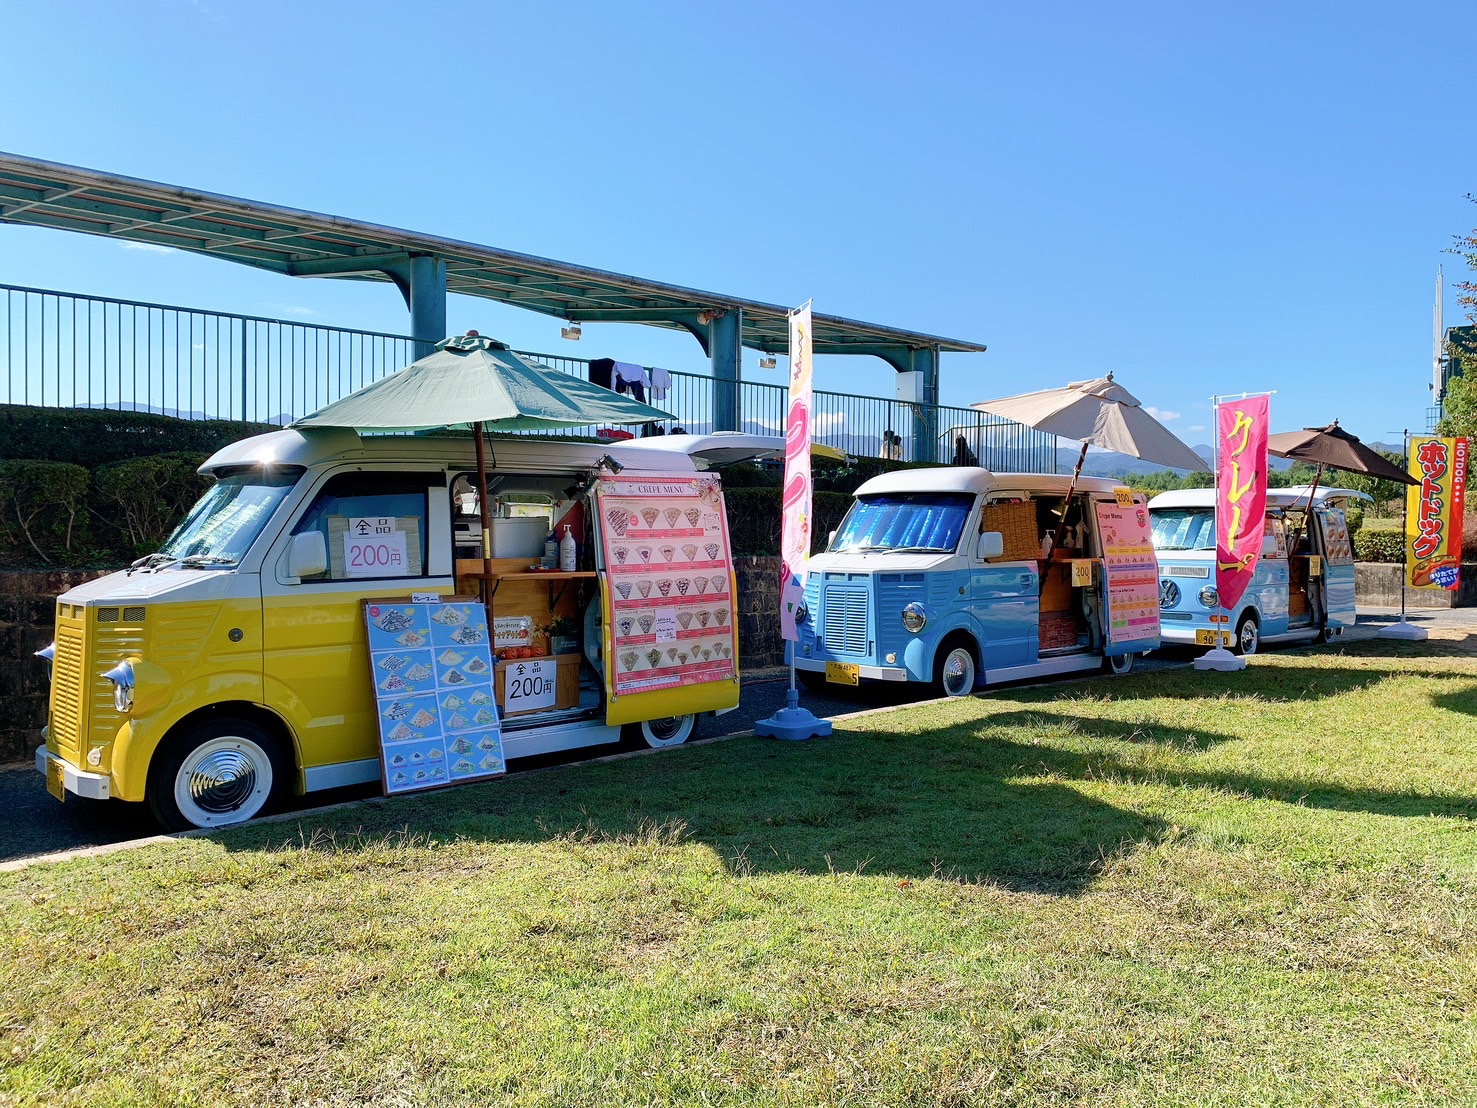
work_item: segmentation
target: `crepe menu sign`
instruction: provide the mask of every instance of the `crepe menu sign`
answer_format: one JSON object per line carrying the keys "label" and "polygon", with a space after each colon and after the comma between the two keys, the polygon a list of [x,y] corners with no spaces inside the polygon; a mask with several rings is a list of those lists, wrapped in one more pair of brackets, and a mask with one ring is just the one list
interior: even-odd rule
{"label": "crepe menu sign", "polygon": [[735,672],[732,577],[726,516],[720,484],[714,476],[697,476],[643,480],[603,479],[597,488],[600,539],[611,590],[610,648],[605,656],[613,661],[611,689],[617,695],[733,679]]}
{"label": "crepe menu sign", "polygon": [[473,598],[452,598],[446,601],[368,600],[364,606],[381,750],[383,782],[386,794],[414,791],[501,775],[506,772],[498,712],[493,693],[493,661],[484,606]]}
{"label": "crepe menu sign", "polygon": [[1109,643],[1137,642],[1159,638],[1158,573],[1147,508],[1139,502],[1124,508],[1115,502],[1097,501],[1095,505],[1098,529],[1102,545],[1107,611],[1105,621]]}

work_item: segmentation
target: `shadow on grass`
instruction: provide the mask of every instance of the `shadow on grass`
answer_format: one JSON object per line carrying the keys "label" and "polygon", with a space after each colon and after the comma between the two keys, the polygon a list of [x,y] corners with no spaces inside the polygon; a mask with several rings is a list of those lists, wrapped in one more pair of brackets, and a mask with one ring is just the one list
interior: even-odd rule
{"label": "shadow on grass", "polygon": [[[1117,701],[1185,696],[1295,701],[1353,694],[1401,673],[1468,682],[1433,671],[1282,664],[1259,667],[1253,693],[1239,676],[1168,670],[1071,686],[1011,691],[1021,709],[920,732],[906,711],[897,715],[895,731],[857,729],[803,744],[741,739],[614,761],[577,765],[311,818],[304,830],[360,831],[367,837],[402,829],[477,841],[543,843],[561,839],[679,837],[709,846],[734,874],[782,872],[883,874],[902,879],[938,876],[1058,895],[1075,895],[1091,884],[1106,859],[1134,844],[1159,842],[1168,833],[1163,821],[1095,797],[1101,782],[1118,779],[1217,789],[1326,808],[1392,815],[1473,815],[1473,798],[1359,790],[1275,774],[1201,772],[1180,758],[1169,772],[1153,771],[1100,741],[1143,742],[1186,756],[1238,737],[1213,731],[1095,718],[1091,704],[1102,695]],[[222,837],[229,849],[258,849],[297,839],[297,828],[247,826]],[[1058,727],[1077,730],[1088,749],[1051,740]]]}
{"label": "shadow on grass", "polygon": [[[365,839],[401,829],[486,841],[545,842],[562,837],[624,838],[673,833],[709,845],[733,873],[829,872],[993,882],[1008,888],[1074,896],[1092,881],[1106,859],[1130,844],[1160,838],[1162,823],[1085,795],[1065,781],[1041,780],[1039,762],[1078,768],[1075,754],[981,740],[973,725],[941,729],[921,747],[917,736],[846,733],[804,744],[747,738],[533,774],[312,818],[310,826],[362,832]],[[297,825],[247,826],[221,836],[229,849],[258,849],[300,838]]]}

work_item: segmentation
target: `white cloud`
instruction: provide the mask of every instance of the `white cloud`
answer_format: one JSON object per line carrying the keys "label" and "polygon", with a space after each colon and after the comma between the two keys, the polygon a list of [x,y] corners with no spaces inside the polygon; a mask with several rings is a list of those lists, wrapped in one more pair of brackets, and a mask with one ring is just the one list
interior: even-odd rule
{"label": "white cloud", "polygon": [[1196,425],[1185,428],[1185,432],[1190,433],[1205,432],[1208,428],[1203,425]]}
{"label": "white cloud", "polygon": [[270,310],[278,314],[307,317],[317,315],[316,310],[305,306],[272,303],[265,306]]}
{"label": "white cloud", "polygon": [[163,246],[155,243],[132,241],[121,242],[123,249],[165,254],[172,254],[178,252],[173,248]]}
{"label": "white cloud", "polygon": [[1145,406],[1144,410],[1153,417],[1161,422],[1170,422],[1181,418],[1182,413],[1150,406]]}

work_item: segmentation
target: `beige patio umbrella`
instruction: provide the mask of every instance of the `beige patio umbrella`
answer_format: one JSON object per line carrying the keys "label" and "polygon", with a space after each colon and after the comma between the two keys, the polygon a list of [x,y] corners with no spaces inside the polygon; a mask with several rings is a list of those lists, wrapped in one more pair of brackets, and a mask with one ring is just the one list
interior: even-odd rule
{"label": "beige patio umbrella", "polygon": [[1067,493],[1068,501],[1075,489],[1089,445],[1181,469],[1202,469],[1208,464],[1143,408],[1137,398],[1115,382],[1110,372],[1106,377],[1057,388],[975,403],[972,407],[1056,436],[1083,442]]}

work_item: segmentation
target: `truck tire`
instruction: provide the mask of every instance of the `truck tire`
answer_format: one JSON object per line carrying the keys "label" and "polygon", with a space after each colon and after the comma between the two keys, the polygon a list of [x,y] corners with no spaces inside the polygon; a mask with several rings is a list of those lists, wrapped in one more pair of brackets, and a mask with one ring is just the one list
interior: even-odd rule
{"label": "truck tire", "polygon": [[223,827],[247,821],[265,810],[282,791],[289,772],[278,741],[258,724],[237,717],[220,717],[197,723],[166,742],[152,762],[145,797],[156,820],[167,830]]}
{"label": "truck tire", "polygon": [[1233,652],[1238,655],[1248,656],[1256,654],[1259,647],[1259,624],[1255,615],[1251,612],[1246,612],[1240,619],[1237,624],[1232,646]]}
{"label": "truck tire", "polygon": [[681,745],[693,734],[697,717],[693,713],[625,725],[622,731],[622,738],[627,745],[639,747],[644,746],[657,749]]}
{"label": "truck tire", "polygon": [[955,638],[944,643],[940,648],[934,667],[934,686],[941,695],[949,697],[965,697],[973,694],[977,673],[977,665],[973,648],[963,640]]}

